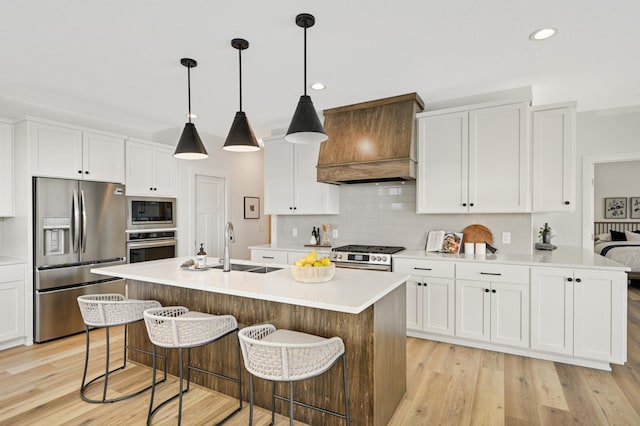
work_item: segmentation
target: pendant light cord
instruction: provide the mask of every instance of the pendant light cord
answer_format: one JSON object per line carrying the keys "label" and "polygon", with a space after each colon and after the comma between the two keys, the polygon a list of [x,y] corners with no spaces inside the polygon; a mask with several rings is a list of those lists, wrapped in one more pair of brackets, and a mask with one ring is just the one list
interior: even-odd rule
{"label": "pendant light cord", "polygon": [[242,112],[242,65],[241,56],[242,48],[238,49],[239,55],[239,111]]}
{"label": "pendant light cord", "polygon": [[190,71],[191,67],[189,66],[187,67],[188,71],[188,120],[190,124],[191,122],[191,103],[190,84]]}
{"label": "pendant light cord", "polygon": [[304,28],[304,94],[306,97],[307,93],[307,25],[305,25]]}

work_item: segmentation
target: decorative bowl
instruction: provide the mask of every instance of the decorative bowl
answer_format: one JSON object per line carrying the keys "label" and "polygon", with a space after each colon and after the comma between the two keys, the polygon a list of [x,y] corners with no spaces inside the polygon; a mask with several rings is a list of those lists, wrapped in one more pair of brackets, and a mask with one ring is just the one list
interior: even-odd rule
{"label": "decorative bowl", "polygon": [[297,281],[305,283],[317,283],[329,281],[334,277],[336,268],[334,263],[330,265],[326,266],[315,267],[309,266],[308,267],[291,265],[291,273],[293,278]]}

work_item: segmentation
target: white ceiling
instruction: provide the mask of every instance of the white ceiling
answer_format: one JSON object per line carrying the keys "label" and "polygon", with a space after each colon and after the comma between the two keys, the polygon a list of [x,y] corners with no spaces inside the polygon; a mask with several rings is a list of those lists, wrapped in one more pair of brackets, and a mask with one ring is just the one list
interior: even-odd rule
{"label": "white ceiling", "polygon": [[[1,77],[0,97],[121,124],[150,132],[183,126],[187,109],[187,71],[178,61],[183,57],[195,58],[199,64],[192,72],[192,110],[200,116],[195,122],[199,131],[225,137],[238,107],[238,53],[229,44],[233,37],[248,39],[251,47],[243,52],[243,106],[258,137],[267,136],[272,128],[286,128],[303,88],[303,30],[293,22],[299,12],[309,12],[316,16],[316,25],[308,31],[308,82],[323,81],[328,88],[321,92],[309,91],[317,110],[416,91],[427,103],[530,85],[533,89],[534,105],[575,100],[580,111],[640,105],[640,23],[640,3],[636,0],[548,0],[528,1],[506,0],[330,0],[318,1],[296,0],[0,0]],[[550,26],[559,28],[559,34],[545,42],[532,42],[527,38],[534,29]]]}

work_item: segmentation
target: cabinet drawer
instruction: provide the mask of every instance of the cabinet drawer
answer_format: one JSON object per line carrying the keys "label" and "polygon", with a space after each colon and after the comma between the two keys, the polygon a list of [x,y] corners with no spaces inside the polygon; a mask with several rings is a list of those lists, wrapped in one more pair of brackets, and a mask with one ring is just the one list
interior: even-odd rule
{"label": "cabinet drawer", "polygon": [[0,283],[10,282],[17,281],[24,281],[24,265],[8,265],[6,266],[0,266]]}
{"label": "cabinet drawer", "polygon": [[407,273],[415,275],[434,277],[453,278],[454,276],[455,265],[453,262],[409,259],[393,259],[393,271]]}
{"label": "cabinet drawer", "polygon": [[456,268],[456,279],[463,279],[481,281],[520,283],[525,284],[529,282],[529,268],[525,266],[506,265],[502,264],[474,263],[457,263]]}
{"label": "cabinet drawer", "polygon": [[287,252],[274,250],[252,250],[251,256],[251,260],[255,262],[268,263],[274,263],[286,265],[288,263],[287,258]]}

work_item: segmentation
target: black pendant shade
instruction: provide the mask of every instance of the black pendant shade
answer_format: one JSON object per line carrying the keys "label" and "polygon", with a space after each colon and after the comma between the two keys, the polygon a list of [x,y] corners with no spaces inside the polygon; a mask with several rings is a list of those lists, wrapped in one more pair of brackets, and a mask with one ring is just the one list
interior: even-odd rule
{"label": "black pendant shade", "polygon": [[307,94],[306,65],[306,30],[315,24],[315,19],[313,15],[306,13],[302,13],[296,16],[296,24],[300,27],[304,28],[304,94],[301,96],[284,140],[293,143],[320,143],[328,139],[328,137],[320,121],[311,99]]}
{"label": "black pendant shade", "polygon": [[242,73],[241,52],[249,47],[249,41],[237,38],[232,40],[230,45],[239,51],[239,85],[240,93],[239,97],[240,101],[239,111],[237,111],[230,130],[225,142],[223,149],[228,151],[243,152],[258,151],[260,148],[253,131],[248,121],[246,114],[242,110]]}
{"label": "black pendant shade", "polygon": [[190,122],[186,123],[173,156],[179,159],[191,160],[208,158],[208,154],[199,136],[194,124]]}
{"label": "black pendant shade", "polygon": [[299,101],[286,135],[285,140],[294,143],[320,143],[324,141],[328,138],[317,114],[310,96],[306,95],[301,95]]}
{"label": "black pendant shade", "polygon": [[223,149],[230,151],[245,152],[256,151],[260,149],[252,129],[244,111],[237,111],[231,127],[231,128],[224,144]]}
{"label": "black pendant shade", "polygon": [[195,60],[188,58],[182,58],[180,63],[188,69],[188,106],[189,110],[188,117],[188,123],[186,123],[173,156],[179,159],[184,159],[191,160],[208,158],[208,154],[204,145],[196,130],[195,125],[191,121],[192,116],[191,111],[190,80],[190,69],[197,66],[197,62]]}

